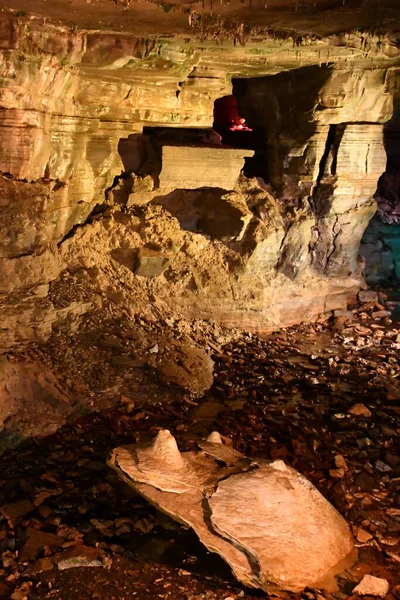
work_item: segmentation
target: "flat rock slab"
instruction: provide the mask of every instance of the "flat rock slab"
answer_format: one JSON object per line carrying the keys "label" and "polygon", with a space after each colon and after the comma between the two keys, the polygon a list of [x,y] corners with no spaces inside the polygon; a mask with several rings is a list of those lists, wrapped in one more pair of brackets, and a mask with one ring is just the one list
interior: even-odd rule
{"label": "flat rock slab", "polygon": [[272,582],[280,587],[294,591],[309,587],[323,586],[332,567],[339,563],[352,549],[352,541],[347,523],[308,480],[280,460],[269,464],[262,460],[258,469],[232,476],[220,482],[216,491],[208,501],[212,512],[211,519],[216,531],[252,555],[260,566],[260,577],[263,587]]}
{"label": "flat rock slab", "polygon": [[205,187],[219,188],[227,190],[233,190],[243,167],[245,158],[254,156],[253,150],[218,147],[174,146],[162,146],[162,168],[159,179],[161,188],[186,189],[193,189]]}
{"label": "flat rock slab", "polygon": [[252,461],[223,443],[218,434],[212,434],[206,442],[199,442],[199,452],[180,452],[173,437],[167,430],[160,430],[152,445],[139,445],[116,448],[109,457],[108,464],[117,471],[120,477],[155,506],[177,521],[193,528],[202,543],[212,552],[218,553],[230,566],[235,576],[245,585],[269,591],[275,587],[297,592],[307,587],[332,587],[333,577],[353,562],[355,555],[352,535],[346,522],[334,508],[306,478],[280,460],[270,462],[263,460]]}

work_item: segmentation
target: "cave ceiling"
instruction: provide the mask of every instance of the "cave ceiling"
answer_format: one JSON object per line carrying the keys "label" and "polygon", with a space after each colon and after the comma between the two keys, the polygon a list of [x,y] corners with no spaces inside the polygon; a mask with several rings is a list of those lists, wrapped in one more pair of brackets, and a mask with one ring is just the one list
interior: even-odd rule
{"label": "cave ceiling", "polygon": [[367,30],[378,29],[384,32],[398,32],[400,28],[400,8],[398,0],[222,0],[218,2],[211,0],[189,1],[181,0],[153,0],[149,1],[117,0],[2,0],[1,5],[3,12],[35,15],[58,23],[90,30],[110,30],[138,35],[163,35],[174,34],[192,38],[206,35],[217,39],[225,34],[229,36],[229,30],[244,24],[247,35],[271,28],[278,31],[321,37],[361,29]]}

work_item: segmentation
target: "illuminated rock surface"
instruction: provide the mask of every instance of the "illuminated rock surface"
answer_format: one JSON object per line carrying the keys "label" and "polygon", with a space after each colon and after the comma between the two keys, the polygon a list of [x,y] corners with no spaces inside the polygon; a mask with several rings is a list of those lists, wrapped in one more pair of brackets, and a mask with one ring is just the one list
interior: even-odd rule
{"label": "illuminated rock surface", "polygon": [[178,521],[192,527],[208,549],[219,554],[227,561],[236,577],[244,584],[269,591],[272,585],[291,591],[300,591],[306,587],[332,587],[333,576],[345,568],[345,558],[349,567],[355,556],[350,529],[344,520],[307,479],[280,460],[270,462],[263,460],[251,461],[228,446],[224,446],[215,433],[211,437],[211,441],[199,442],[201,451],[180,453],[175,440],[169,432],[162,429],[149,447],[131,446],[118,448],[113,451],[108,462],[126,482],[157,507]]}
{"label": "illuminated rock surface", "polygon": [[[167,399],[171,389],[200,396],[212,383],[210,348],[234,337],[237,329],[264,333],[303,321],[308,323],[333,310],[343,310],[365,284],[358,252],[361,238],[377,206],[373,197],[378,180],[385,168],[384,128],[399,103],[398,3],[383,0],[376,8],[311,2],[270,2],[267,7],[244,5],[236,1],[200,10],[182,3],[83,1],[34,3],[30,0],[4,0],[0,17],[0,217],[0,290],[2,311],[0,350],[3,354],[32,352],[40,346],[44,363],[73,352],[85,362],[82,373],[101,356],[102,367],[114,375],[114,385],[104,385],[101,375],[92,378],[84,392],[68,377],[66,396],[82,398],[83,406],[96,406],[99,394],[116,399],[122,393],[151,401],[156,390]],[[226,138],[212,131],[215,101],[233,94],[237,112],[245,118],[249,137],[230,131]],[[120,330],[120,342],[109,341],[108,330]],[[149,387],[139,383],[151,373],[153,379]],[[382,31],[373,28],[378,18]],[[45,416],[40,424],[46,433]]]}

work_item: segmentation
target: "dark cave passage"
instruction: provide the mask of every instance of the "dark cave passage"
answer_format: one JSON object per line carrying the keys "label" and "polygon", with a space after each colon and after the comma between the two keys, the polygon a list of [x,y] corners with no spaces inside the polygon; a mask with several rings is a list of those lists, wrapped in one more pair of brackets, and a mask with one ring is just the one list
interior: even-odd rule
{"label": "dark cave passage", "polygon": [[392,119],[386,123],[383,130],[384,144],[387,156],[386,169],[377,183],[377,191],[375,196],[377,203],[377,210],[368,227],[361,242],[360,253],[365,259],[365,273],[367,281],[370,285],[381,285],[399,287],[400,275],[400,107],[394,111]]}
{"label": "dark cave passage", "polygon": [[244,173],[249,176],[261,177],[279,192],[283,187],[285,174],[291,175],[304,169],[304,158],[301,153],[295,152],[288,163],[287,156],[294,146],[301,148],[314,133],[316,126],[311,117],[312,113],[319,101],[319,92],[331,74],[331,67],[328,63],[317,66],[303,67],[268,76],[255,78],[236,78],[232,80],[234,97],[237,99],[238,111],[252,131],[252,135],[249,140],[249,146],[256,151],[254,157],[246,160]]}

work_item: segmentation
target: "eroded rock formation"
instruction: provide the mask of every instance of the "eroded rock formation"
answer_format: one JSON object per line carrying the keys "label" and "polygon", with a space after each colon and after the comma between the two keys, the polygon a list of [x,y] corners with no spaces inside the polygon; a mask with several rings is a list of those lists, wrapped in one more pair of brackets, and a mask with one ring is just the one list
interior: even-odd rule
{"label": "eroded rock formation", "polygon": [[[373,196],[386,162],[382,129],[399,97],[400,54],[395,35],[366,33],[301,33],[250,27],[209,27],[210,36],[191,11],[183,27],[195,33],[189,38],[146,35],[69,25],[33,15],[4,11],[1,22],[0,181],[2,227],[0,237],[0,285],[2,305],[1,352],[13,352],[18,360],[35,358],[32,344],[41,345],[40,363],[65,374],[64,388],[72,407],[78,394],[91,403],[98,387],[107,396],[140,392],[141,400],[154,394],[154,381],[147,390],[137,373],[153,368],[164,381],[199,395],[210,385],[213,367],[204,346],[230,337],[221,327],[266,331],[314,318],[333,309],[342,308],[363,284],[362,265],[357,258],[360,239],[376,208]],[[226,148],[212,131],[214,101],[233,92],[258,144]],[[82,361],[91,361],[92,372]]]}

